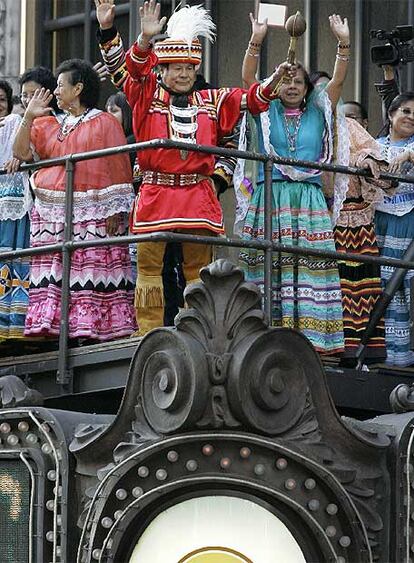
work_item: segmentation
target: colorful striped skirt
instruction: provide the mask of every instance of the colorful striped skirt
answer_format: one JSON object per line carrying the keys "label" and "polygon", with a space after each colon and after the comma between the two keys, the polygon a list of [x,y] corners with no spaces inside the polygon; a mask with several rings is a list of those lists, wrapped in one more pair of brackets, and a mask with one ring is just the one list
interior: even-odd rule
{"label": "colorful striped skirt", "polygon": [[[29,300],[28,294],[29,284],[29,266],[30,262],[28,258],[0,261],[0,340],[24,338],[25,319]],[[22,219],[16,220],[11,219],[0,221],[0,247],[2,251],[23,249],[29,247],[29,217],[27,213]]]}
{"label": "colorful striped skirt", "polygon": [[[341,284],[345,343],[344,358],[354,358],[368,324],[372,312],[382,292],[379,265],[344,261],[338,261]],[[374,226],[371,224],[352,226],[343,226],[337,225],[334,230],[335,243],[337,251],[366,256],[379,256]],[[381,319],[375,328],[365,350],[364,362],[383,361],[386,356],[384,319]],[[343,211],[355,217],[361,208],[365,207],[364,202],[354,201],[344,202]]]}
{"label": "colorful striped skirt", "polygon": [[[414,353],[410,348],[410,290],[412,281],[414,277],[414,270],[407,270],[399,288],[392,299],[385,313],[385,333],[387,357],[387,364],[404,367],[414,364]],[[414,209],[403,216],[398,216],[379,211],[376,212],[375,219],[376,234],[381,256],[396,258],[402,258],[410,243],[414,238]],[[381,280],[384,288],[396,268],[389,266],[381,266]]]}
{"label": "colorful striped skirt", "polygon": [[[310,341],[318,352],[331,354],[343,352],[344,344],[340,282],[336,260],[307,256],[298,256],[274,252],[272,263],[272,324],[300,330]],[[293,246],[323,250],[335,251],[331,221],[322,191],[317,185],[307,182],[274,181],[272,187],[272,238],[274,242]],[[264,238],[264,186],[260,183],[254,191],[243,230],[243,239],[248,240]],[[244,271],[246,280],[256,283],[263,292],[264,286],[264,254],[262,250],[242,249],[240,256],[240,264]]]}
{"label": "colorful striped skirt", "polygon": [[[136,329],[133,302],[134,292],[128,246],[103,246],[95,248],[79,249],[73,251],[70,274],[69,338],[82,338],[105,341],[130,335]],[[57,336],[60,332],[62,268],[62,255],[58,253],[34,256],[31,265],[29,299],[25,334],[33,336]],[[34,207],[31,214],[31,246],[36,247],[62,242],[64,227],[63,223],[50,222],[43,219]],[[107,237],[105,219],[76,222],[73,227],[74,241],[82,241],[97,238],[101,239]],[[127,233],[126,216],[125,221],[119,228],[118,235]]]}

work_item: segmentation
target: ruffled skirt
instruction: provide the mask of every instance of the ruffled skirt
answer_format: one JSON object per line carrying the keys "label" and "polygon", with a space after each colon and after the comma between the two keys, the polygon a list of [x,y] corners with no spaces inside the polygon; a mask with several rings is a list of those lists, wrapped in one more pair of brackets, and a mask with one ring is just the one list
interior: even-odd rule
{"label": "ruffled skirt", "polygon": [[[272,262],[272,324],[300,330],[310,341],[318,352],[331,354],[342,352],[344,345],[340,281],[336,261],[312,256],[298,256],[274,252]],[[313,249],[335,251],[331,221],[321,189],[312,183],[279,181],[274,181],[272,187],[272,238],[274,242],[300,247],[308,247]],[[264,238],[264,185],[259,183],[253,194],[243,230],[243,239],[248,240]],[[246,280],[256,283],[263,292],[264,285],[264,254],[262,250],[242,249],[240,256],[240,263],[245,272]]]}
{"label": "ruffled skirt", "polygon": [[[70,277],[69,338],[84,338],[104,341],[131,335],[136,329],[133,296],[134,292],[128,246],[104,246],[93,248],[75,250],[72,254]],[[60,333],[61,306],[62,258],[61,253],[33,256],[30,276],[29,305],[26,320],[25,335],[56,336]],[[34,207],[31,216],[31,246],[38,247],[63,241],[64,223],[50,222],[42,218]],[[74,241],[83,241],[95,238],[107,238],[105,219],[85,221],[73,224]],[[126,217],[125,224],[119,227],[118,235],[126,234]]]}

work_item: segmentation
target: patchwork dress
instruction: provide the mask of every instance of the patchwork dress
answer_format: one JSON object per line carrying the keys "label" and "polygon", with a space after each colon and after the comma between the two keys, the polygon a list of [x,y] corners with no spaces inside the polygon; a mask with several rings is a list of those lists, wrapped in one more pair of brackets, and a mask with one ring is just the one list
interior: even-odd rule
{"label": "patchwork dress", "polygon": [[[132,276],[128,247],[117,245],[75,250],[72,254],[70,278],[69,334],[71,338],[79,337],[103,341],[130,335],[135,329]],[[73,232],[74,241],[85,241],[94,238],[103,239],[107,237],[106,218],[120,213],[121,218],[117,234],[122,235],[127,233],[127,215],[131,208],[134,198],[131,167],[128,154],[120,154],[76,163],[74,177]],[[114,117],[98,110],[92,110],[72,124],[67,134],[62,134],[62,126],[52,117],[43,117],[35,119],[31,131],[31,142],[39,158],[44,159],[127,144],[121,127]],[[62,265],[62,255],[57,253],[33,256],[30,279],[29,306],[26,321],[25,335],[56,336],[60,333]],[[64,224],[65,170],[63,165],[38,170],[31,178],[36,201],[31,214],[31,244],[34,248],[63,241]]]}
{"label": "patchwork dress", "polygon": [[[373,222],[376,205],[388,193],[392,193],[389,182],[373,178],[353,176],[348,176],[348,190],[334,229],[335,242],[337,251],[367,256],[380,256]],[[375,264],[338,261],[341,282],[343,310],[345,343],[344,357],[354,359],[374,308],[382,292],[381,284],[380,267]],[[360,168],[367,157],[376,161],[387,171],[387,163],[382,156],[380,144],[355,120],[346,118],[346,122],[350,140],[350,154],[349,165]],[[366,347],[364,359],[365,363],[384,360],[386,355],[385,346],[385,332],[384,319],[380,319]]]}
{"label": "patchwork dress", "polygon": [[[376,233],[381,256],[401,259],[414,237],[414,184],[406,183],[400,183],[394,195],[385,198],[378,204],[375,219]],[[407,270],[400,287],[392,299],[385,313],[385,331],[387,358],[387,364],[404,367],[414,364],[414,354],[410,346],[410,290],[414,274],[414,270]],[[394,142],[388,136],[377,139],[382,147],[382,152],[385,158],[391,160],[406,149],[414,150],[414,137]],[[384,288],[396,268],[389,266],[381,266],[381,280]],[[407,163],[403,169],[404,174],[414,174],[414,168],[412,163]]]}
{"label": "patchwork dress", "polygon": [[[32,204],[27,173],[19,173],[0,175],[0,250],[5,251],[23,249],[29,247],[29,211]],[[0,341],[7,339],[19,339],[24,337],[25,318],[28,304],[29,272],[30,259],[26,258],[15,258],[11,260],[0,260]],[[0,168],[12,158],[12,145],[21,120],[20,116],[11,114],[5,118],[4,126],[0,129]]]}
{"label": "patchwork dress", "polygon": [[[340,282],[336,260],[312,256],[299,256],[275,252],[272,261],[272,324],[300,330],[310,341],[318,352],[332,354],[342,352],[344,345]],[[305,170],[286,165],[274,165],[272,179],[272,240],[277,243],[314,249],[335,251],[331,219],[321,186],[321,173],[316,170]],[[322,89],[309,95],[304,112],[289,119],[280,100],[272,101],[268,114],[263,114],[258,122],[259,150],[273,155],[312,161],[329,162],[332,156],[333,144],[330,101]],[[258,175],[257,182],[253,182],[253,191],[244,224],[242,236],[245,240],[264,239],[264,175],[261,167]],[[246,279],[255,283],[264,291],[264,251],[248,248],[240,252],[240,264],[245,272]],[[342,184],[340,199],[344,200],[346,188]]]}

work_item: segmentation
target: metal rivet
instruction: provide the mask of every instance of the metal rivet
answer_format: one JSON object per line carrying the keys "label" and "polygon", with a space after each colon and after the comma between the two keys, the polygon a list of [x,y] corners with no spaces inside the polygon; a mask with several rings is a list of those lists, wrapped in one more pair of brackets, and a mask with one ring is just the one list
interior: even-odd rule
{"label": "metal rivet", "polygon": [[285,470],[287,467],[288,463],[286,459],[284,458],[278,458],[276,462],[276,468],[279,470]]}
{"label": "metal rivet", "polygon": [[332,516],[332,515],[336,515],[338,511],[338,507],[336,504],[332,503],[331,503],[327,505],[326,510],[327,513]]}
{"label": "metal rivet", "polygon": [[124,500],[126,499],[128,495],[126,490],[121,488],[116,491],[115,495],[118,500]]}
{"label": "metal rivet", "polygon": [[316,482],[314,479],[310,478],[308,479],[306,479],[304,483],[304,487],[308,490],[313,490],[316,486]]}
{"label": "metal rivet", "polygon": [[345,548],[350,546],[351,542],[351,540],[349,536],[342,536],[339,540],[339,544],[343,547]]}
{"label": "metal rivet", "polygon": [[207,444],[203,446],[202,451],[203,455],[207,456],[211,456],[214,452],[214,448],[211,444]]}
{"label": "metal rivet", "polygon": [[115,511],[114,515],[114,519],[117,520],[121,518],[122,514],[122,510],[119,510]]}
{"label": "metal rivet", "polygon": [[1,423],[0,426],[0,432],[3,433],[9,433],[11,431],[11,427],[10,424],[6,423]]}
{"label": "metal rivet", "polygon": [[140,487],[136,487],[132,489],[132,494],[135,498],[139,498],[143,493],[143,489]]}
{"label": "metal rivet", "polygon": [[344,557],[340,556],[336,559],[336,562],[339,563],[346,563],[346,559]]}
{"label": "metal rivet", "polygon": [[41,448],[41,449],[44,454],[50,454],[52,452],[52,448],[51,447],[48,443],[44,443]]}
{"label": "metal rivet", "polygon": [[198,466],[197,461],[193,460],[188,460],[186,463],[186,469],[189,471],[193,472],[197,470],[198,468]]}
{"label": "metal rivet", "polygon": [[113,523],[113,520],[109,517],[103,517],[101,521],[102,527],[107,528],[107,529],[111,527]]}
{"label": "metal rivet", "polygon": [[51,499],[46,502],[46,508],[51,511],[55,510],[54,509],[54,500]]}
{"label": "metal rivet", "polygon": [[228,469],[231,465],[231,459],[227,457],[225,457],[220,460],[220,467],[223,469]]}
{"label": "metal rivet", "polygon": [[54,470],[49,470],[47,474],[47,478],[52,481],[55,481],[56,479],[56,471]]}
{"label": "metal rivet", "polygon": [[33,444],[34,444],[38,441],[38,437],[34,434],[32,433],[28,433],[25,438],[28,443]]}
{"label": "metal rivet", "polygon": [[7,443],[12,446],[16,446],[19,442],[19,438],[15,435],[14,434],[10,434],[7,438]]}
{"label": "metal rivet", "polygon": [[50,542],[53,542],[54,538],[54,532],[51,530],[46,533],[46,540]]}
{"label": "metal rivet", "polygon": [[92,555],[93,559],[98,560],[100,558],[101,554],[101,550],[99,549],[94,549],[92,553]]}
{"label": "metal rivet", "polygon": [[287,490],[292,490],[296,488],[296,482],[294,479],[290,478],[286,480],[284,485]]}
{"label": "metal rivet", "polygon": [[265,465],[263,464],[256,464],[254,468],[254,473],[258,476],[263,476],[265,473]]}
{"label": "metal rivet", "polygon": [[246,447],[242,447],[240,450],[240,457],[244,459],[250,458],[251,452],[250,448]]}
{"label": "metal rivet", "polygon": [[156,479],[160,481],[164,481],[167,477],[168,475],[166,470],[164,469],[158,469],[155,474]]}
{"label": "metal rivet", "polygon": [[325,531],[327,536],[331,538],[335,536],[337,532],[336,527],[331,525],[327,527]]}
{"label": "metal rivet", "polygon": [[22,432],[27,432],[29,428],[29,424],[25,421],[20,421],[18,424],[18,430]]}
{"label": "metal rivet", "polygon": [[138,469],[138,476],[142,478],[144,478],[148,477],[149,473],[149,471],[148,467],[144,466],[140,466]]}
{"label": "metal rivet", "polygon": [[312,499],[308,502],[308,506],[309,510],[314,511],[315,511],[319,510],[320,506],[320,501],[317,499]]}
{"label": "metal rivet", "polygon": [[167,460],[172,463],[174,463],[178,461],[179,457],[179,453],[173,450],[170,450],[167,454]]}

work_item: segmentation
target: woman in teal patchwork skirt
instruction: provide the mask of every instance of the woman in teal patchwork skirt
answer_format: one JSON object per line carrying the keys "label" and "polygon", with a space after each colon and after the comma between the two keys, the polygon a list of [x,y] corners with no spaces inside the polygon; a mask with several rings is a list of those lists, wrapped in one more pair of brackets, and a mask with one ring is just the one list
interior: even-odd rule
{"label": "woman in teal patchwork skirt", "polygon": [[[338,51],[333,77],[326,89],[314,90],[307,73],[301,65],[284,63],[275,70],[280,76],[279,98],[270,104],[270,110],[256,119],[259,151],[278,156],[311,161],[330,162],[335,143],[337,162],[345,162],[349,150],[346,135],[339,135],[334,144],[332,121],[332,114],[339,98],[346,71],[349,54],[349,34],[347,22],[338,16],[330,16],[331,29],[338,40]],[[273,257],[272,282],[272,325],[299,329],[310,341],[318,352],[331,354],[343,352],[344,344],[340,282],[336,260],[306,255],[301,256],[274,252]],[[332,222],[322,190],[321,171],[274,164],[272,176],[272,236],[273,242],[316,250],[335,251]],[[245,240],[264,239],[264,176],[262,167],[253,181],[253,193],[249,204],[242,235]],[[243,64],[243,77],[246,87],[254,79],[257,63],[257,52],[266,32],[266,24],[260,24],[251,17],[253,32]],[[264,282],[264,251],[244,248],[240,255],[240,263],[245,272],[246,279],[255,283],[263,290]],[[338,212],[346,191],[346,180],[337,174],[334,214]]]}

